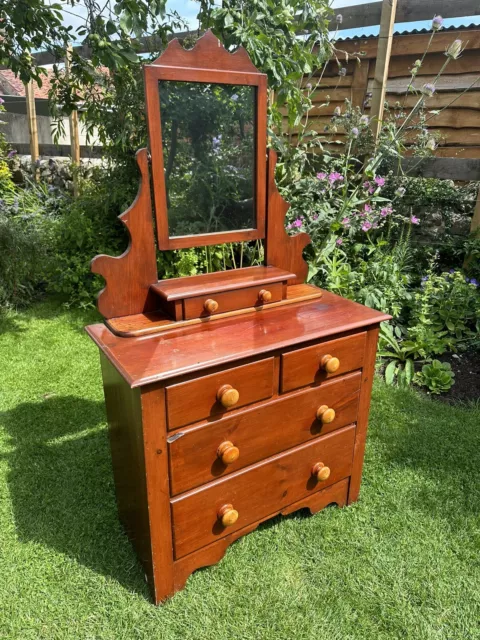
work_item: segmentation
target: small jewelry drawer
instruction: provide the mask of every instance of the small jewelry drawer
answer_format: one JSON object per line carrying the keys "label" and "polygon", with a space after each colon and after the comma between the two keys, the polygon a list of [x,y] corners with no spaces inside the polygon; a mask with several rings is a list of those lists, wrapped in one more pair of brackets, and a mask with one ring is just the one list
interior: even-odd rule
{"label": "small jewelry drawer", "polygon": [[167,439],[169,451],[171,494],[175,495],[211,481],[305,442],[355,422],[357,417],[361,378],[361,373],[357,372],[317,387],[272,400],[261,405],[247,409],[212,423],[199,425],[176,433]]}
{"label": "small jewelry drawer", "polygon": [[319,382],[362,368],[363,364],[366,341],[366,332],[325,342],[283,354],[281,358],[282,363],[281,370],[281,389],[283,393]]}
{"label": "small jewelry drawer", "polygon": [[272,283],[267,285],[251,287],[234,291],[218,293],[190,298],[184,300],[184,319],[187,320],[200,317],[208,317],[217,314],[246,308],[268,306],[269,303],[281,301],[283,296],[283,283]]}
{"label": "small jewelry drawer", "polygon": [[228,369],[206,376],[166,387],[168,428],[172,430],[255,402],[269,398],[273,395],[274,358],[269,358],[249,364]]}
{"label": "small jewelry drawer", "polygon": [[273,515],[289,505],[311,494],[342,480],[351,474],[355,434],[355,426],[349,426],[247,468],[233,475],[175,498],[171,499],[175,558],[180,558],[250,524]]}

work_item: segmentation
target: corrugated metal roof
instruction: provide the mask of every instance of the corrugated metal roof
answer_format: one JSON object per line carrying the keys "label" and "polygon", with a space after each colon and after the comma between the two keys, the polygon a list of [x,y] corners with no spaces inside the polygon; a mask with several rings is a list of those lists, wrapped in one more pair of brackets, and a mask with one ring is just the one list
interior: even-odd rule
{"label": "corrugated metal roof", "polygon": [[[343,36],[341,30],[339,33],[336,42],[355,40],[360,38],[363,39],[373,39],[378,38],[378,33],[365,35],[362,32],[367,29],[379,31],[379,27],[369,27],[364,29],[357,29],[357,33],[349,35]],[[394,36],[416,35],[431,34],[433,30],[430,28],[403,28],[394,30]],[[440,32],[454,32],[462,30],[476,29],[477,31],[480,27],[480,21],[477,23],[473,23],[444,27]]]}

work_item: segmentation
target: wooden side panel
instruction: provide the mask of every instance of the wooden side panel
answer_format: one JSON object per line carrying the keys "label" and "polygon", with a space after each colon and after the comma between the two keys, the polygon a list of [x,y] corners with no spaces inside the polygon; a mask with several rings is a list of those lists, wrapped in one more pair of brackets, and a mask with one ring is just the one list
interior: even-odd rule
{"label": "wooden side panel", "polygon": [[348,502],[349,504],[357,500],[359,495],[367,433],[371,397],[374,375],[376,354],[379,330],[378,326],[370,329],[367,334],[364,364],[362,375],[362,382],[357,424],[352,474],[350,484]]}
{"label": "wooden side panel", "polygon": [[130,242],[126,251],[119,257],[100,255],[92,259],[91,268],[92,272],[101,275],[107,284],[98,297],[98,309],[106,319],[151,311],[158,306],[149,286],[158,280],[155,243],[154,239],[147,152],[145,148],[137,152],[137,161],[141,174],[141,182],[139,192],[133,205],[119,217],[130,233]]}
{"label": "wooden side panel", "polygon": [[101,362],[113,468],[116,496],[120,519],[143,565],[149,581],[153,582],[153,566],[151,549],[144,450],[143,446],[141,401],[139,390],[132,390],[102,353]]}
{"label": "wooden side panel", "polygon": [[266,234],[265,259],[267,265],[272,265],[294,273],[296,278],[288,281],[289,284],[302,284],[306,279],[308,271],[308,266],[302,255],[303,250],[311,241],[307,233],[302,233],[292,236],[288,235],[285,228],[285,217],[289,207],[278,191],[275,180],[275,170],[277,154],[270,148],[268,158],[267,228]]}
{"label": "wooden side panel", "polygon": [[[364,359],[366,332],[328,341],[309,347],[292,351],[282,355],[281,389],[283,393],[288,391],[315,383],[318,383],[335,376],[341,375],[362,367]],[[326,354],[339,359],[339,368],[334,373],[328,373],[321,368],[321,360]]]}
{"label": "wooden side panel", "polygon": [[[269,514],[277,512],[315,492],[342,480],[350,475],[356,427],[350,426],[272,458],[225,478],[172,500],[175,557],[179,558],[195,550],[265,517]],[[225,528],[218,518],[219,509],[229,503],[238,513],[238,519],[232,526]],[[312,467],[320,461],[331,470],[329,477],[322,482],[312,475]]]}
{"label": "wooden side panel", "polygon": [[[350,424],[356,422],[360,388],[361,374],[358,372],[310,389],[264,403],[213,423],[191,428],[169,438],[169,445],[171,476],[171,490],[174,495],[229,474],[271,456]],[[227,466],[217,455],[217,451],[222,442],[231,442],[239,451],[239,458]],[[336,412],[332,422],[324,424],[316,418],[317,409],[324,404]]]}
{"label": "wooden side panel", "polygon": [[145,455],[145,466],[148,502],[148,512],[150,521],[153,568],[153,580],[152,584],[155,602],[157,604],[173,594],[173,552],[170,504],[169,500],[170,494],[168,466],[168,453],[166,439],[166,425],[165,392],[163,388],[156,386],[152,386],[142,389],[141,400],[144,427],[143,432]]}

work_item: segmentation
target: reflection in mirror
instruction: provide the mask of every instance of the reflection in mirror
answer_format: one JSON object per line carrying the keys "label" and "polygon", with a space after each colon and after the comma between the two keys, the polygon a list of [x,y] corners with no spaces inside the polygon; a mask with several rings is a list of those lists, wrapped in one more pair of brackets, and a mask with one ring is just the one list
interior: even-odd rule
{"label": "reflection in mirror", "polygon": [[213,233],[256,228],[255,206],[255,132],[256,88],[248,86],[168,81],[159,81],[159,88],[169,232],[170,237]]}

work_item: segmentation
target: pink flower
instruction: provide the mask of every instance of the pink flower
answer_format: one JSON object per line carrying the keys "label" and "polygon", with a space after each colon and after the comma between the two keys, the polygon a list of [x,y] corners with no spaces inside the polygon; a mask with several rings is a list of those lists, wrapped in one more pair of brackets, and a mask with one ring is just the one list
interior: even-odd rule
{"label": "pink flower", "polygon": [[368,204],[365,204],[364,209],[365,213],[368,213],[372,211],[372,207]]}
{"label": "pink flower", "polygon": [[297,228],[301,227],[303,223],[301,219],[296,219],[292,224],[293,227]]}
{"label": "pink flower", "polygon": [[420,223],[420,219],[419,219],[414,215],[412,215],[410,219],[410,222],[415,225],[418,225]]}
{"label": "pink flower", "polygon": [[392,213],[392,211],[393,211],[391,207],[385,207],[381,209],[380,214],[383,217],[385,217]]}
{"label": "pink flower", "polygon": [[342,219],[342,225],[347,226],[349,225],[350,221],[351,220],[347,217],[346,217]]}
{"label": "pink flower", "polygon": [[378,176],[376,177],[375,178],[375,183],[378,185],[376,186],[383,187],[385,184],[385,178]]}
{"label": "pink flower", "polygon": [[366,232],[370,230],[372,228],[372,224],[368,221],[365,221],[363,225],[362,226],[362,230]]}
{"label": "pink flower", "polygon": [[318,172],[316,176],[318,180],[325,180],[327,176],[328,175],[324,172]]}
{"label": "pink flower", "polygon": [[336,244],[338,245],[342,245],[343,243],[343,239],[339,237],[338,239],[337,237]]}
{"label": "pink flower", "polygon": [[339,181],[344,181],[344,176],[337,172],[332,172],[328,177],[329,180],[332,185]]}
{"label": "pink flower", "polygon": [[367,190],[370,189],[371,185],[372,184],[368,181],[366,181],[365,183],[364,181],[363,188]]}
{"label": "pink flower", "polygon": [[312,218],[314,221],[318,220],[319,216],[318,214],[314,214],[312,217]]}

